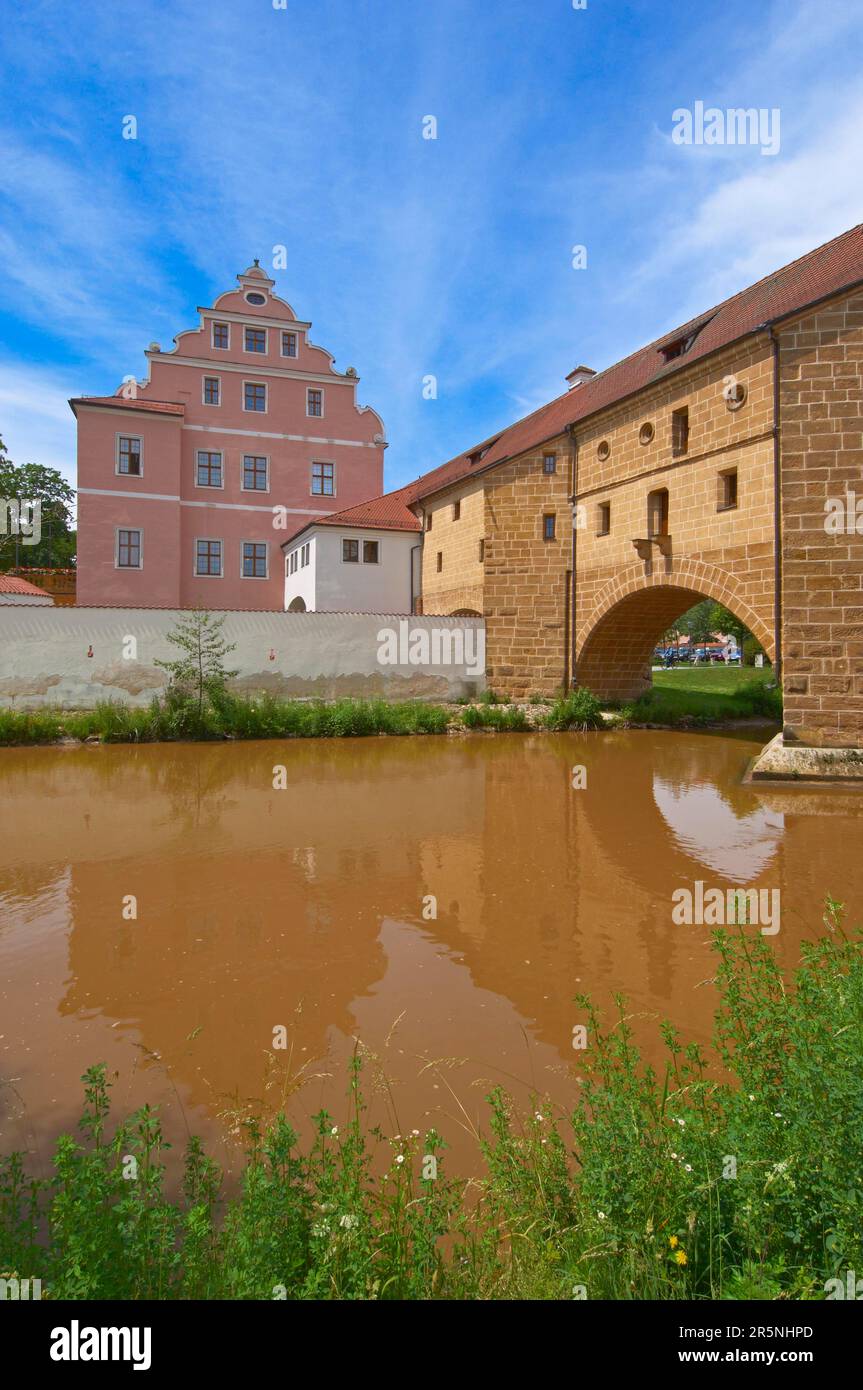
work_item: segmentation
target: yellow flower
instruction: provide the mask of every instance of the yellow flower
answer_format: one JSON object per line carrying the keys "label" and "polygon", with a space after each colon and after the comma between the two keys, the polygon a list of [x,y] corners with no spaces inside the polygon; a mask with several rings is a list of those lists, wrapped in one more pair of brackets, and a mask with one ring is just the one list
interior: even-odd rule
{"label": "yellow flower", "polygon": [[681,1249],[677,1251],[674,1258],[678,1265],[683,1266],[687,1264],[687,1257],[685,1251]]}
{"label": "yellow flower", "polygon": [[678,1244],[678,1240],[677,1236],[671,1236],[669,1239],[669,1243],[672,1249],[676,1248]]}

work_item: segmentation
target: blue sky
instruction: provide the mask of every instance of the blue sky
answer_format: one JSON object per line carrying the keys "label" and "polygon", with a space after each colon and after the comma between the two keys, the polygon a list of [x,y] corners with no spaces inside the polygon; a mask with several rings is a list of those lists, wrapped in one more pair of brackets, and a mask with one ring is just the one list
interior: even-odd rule
{"label": "blue sky", "polygon": [[[274,246],[287,246],[288,269],[277,272],[278,290],[313,327],[311,339],[360,372],[359,402],[375,406],[388,426],[387,488],[409,480],[562,392],[566,373],[581,362],[598,369],[863,218],[863,18],[858,0],[731,0],[701,7],[688,0],[589,0],[582,11],[566,0],[289,0],[281,11],[269,0],[91,0],[84,5],[32,0],[3,20],[0,173],[0,428],[14,460],[52,464],[74,479],[74,424],[67,397],[112,392],[126,374],[145,375],[144,348],[155,338],[165,347],[256,256],[268,267]],[[720,107],[780,108],[781,152],[765,157],[756,146],[679,146],[671,140],[673,110],[700,101]],[[437,400],[422,399],[425,375],[438,377]],[[572,268],[574,245],[587,246],[587,268]],[[437,118],[438,139],[421,138],[426,115]],[[122,139],[122,121],[137,118],[138,140]]]}

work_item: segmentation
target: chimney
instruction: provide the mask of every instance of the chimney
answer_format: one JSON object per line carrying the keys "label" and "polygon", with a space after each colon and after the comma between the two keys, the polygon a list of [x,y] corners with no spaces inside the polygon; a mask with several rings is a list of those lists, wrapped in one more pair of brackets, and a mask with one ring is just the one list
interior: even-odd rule
{"label": "chimney", "polygon": [[580,365],[567,375],[566,379],[570,384],[570,389],[577,387],[589,380],[597,374],[594,370],[584,365]]}

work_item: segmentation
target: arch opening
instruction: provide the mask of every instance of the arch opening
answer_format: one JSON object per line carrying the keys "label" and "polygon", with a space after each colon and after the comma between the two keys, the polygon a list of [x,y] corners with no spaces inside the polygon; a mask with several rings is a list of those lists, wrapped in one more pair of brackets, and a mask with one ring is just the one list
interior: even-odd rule
{"label": "arch opening", "polygon": [[605,701],[626,701],[639,698],[651,688],[654,650],[662,638],[683,614],[706,598],[723,605],[749,629],[764,648],[769,660],[773,660],[772,636],[761,619],[747,605],[731,602],[727,593],[715,595],[681,585],[656,584],[632,592],[598,612],[579,647],[576,664],[576,681]]}
{"label": "arch opening", "polygon": [[287,611],[291,613],[298,613],[307,611],[305,600],[300,596],[296,596],[289,604]]}
{"label": "arch opening", "polygon": [[449,616],[458,617],[482,618],[482,613],[475,609],[469,608],[458,608],[451,613]]}

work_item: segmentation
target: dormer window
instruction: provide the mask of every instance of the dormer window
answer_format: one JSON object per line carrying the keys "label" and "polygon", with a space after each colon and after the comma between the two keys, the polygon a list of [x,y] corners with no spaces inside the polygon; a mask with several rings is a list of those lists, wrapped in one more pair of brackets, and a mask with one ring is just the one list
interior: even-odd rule
{"label": "dormer window", "polygon": [[690,349],[698,336],[711,320],[714,314],[711,314],[701,320],[689,326],[686,331],[660,344],[658,350],[666,363],[670,362],[685,355]]}
{"label": "dormer window", "polygon": [[685,354],[691,345],[695,335],[687,335],[667,344],[660,348],[661,353],[665,362],[669,362]]}

